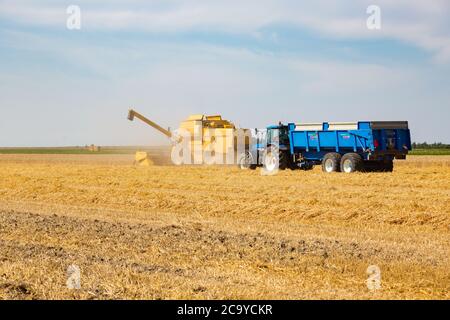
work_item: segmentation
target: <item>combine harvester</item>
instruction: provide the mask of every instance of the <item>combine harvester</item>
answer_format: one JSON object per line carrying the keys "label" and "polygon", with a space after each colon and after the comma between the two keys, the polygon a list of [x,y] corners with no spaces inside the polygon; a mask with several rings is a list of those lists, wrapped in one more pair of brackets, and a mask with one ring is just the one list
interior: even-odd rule
{"label": "combine harvester", "polygon": [[336,123],[331,122],[304,124],[290,123],[286,125],[281,124],[267,127],[265,138],[258,141],[254,146],[245,156],[240,158],[246,161],[239,163],[241,168],[249,168],[253,169],[257,166],[264,166],[266,171],[272,172],[278,169],[284,170],[285,168],[310,170],[315,165],[321,165],[324,172],[328,173],[337,172],[353,173],[358,171],[373,172],[393,172],[393,159],[406,159],[406,156],[411,149],[410,131],[408,127],[408,122],[378,121],[371,122],[358,122]]}
{"label": "combine harvester", "polygon": [[[190,156],[192,162],[188,161],[190,163],[200,164],[204,161],[203,156],[203,152],[207,150],[211,151],[216,161],[220,158],[219,163],[225,164],[227,160],[226,157],[233,151],[234,163],[236,163],[235,153],[237,155],[237,138],[235,134],[238,130],[249,136],[244,141],[244,147],[249,151],[250,138],[251,134],[249,130],[245,129],[236,129],[235,125],[231,122],[223,119],[220,115],[214,115],[210,116],[204,115],[191,115],[180,124],[179,131],[187,133],[190,137],[189,146],[192,154]],[[160,132],[173,141],[173,144],[180,143],[183,137],[161,126],[130,108],[128,115],[128,120],[132,121],[137,118]],[[136,152],[136,163],[143,163],[146,158],[143,152]],[[200,151],[194,155],[194,151]]]}

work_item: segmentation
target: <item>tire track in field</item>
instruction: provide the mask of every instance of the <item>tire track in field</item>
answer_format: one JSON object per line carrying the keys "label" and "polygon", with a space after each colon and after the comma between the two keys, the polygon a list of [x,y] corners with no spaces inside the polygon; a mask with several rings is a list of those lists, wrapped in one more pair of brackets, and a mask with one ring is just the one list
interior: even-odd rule
{"label": "tire track in field", "polygon": [[[33,252],[27,239],[49,236],[58,239],[65,244],[76,242],[78,252],[87,251],[94,251],[105,255],[103,262],[119,266],[124,265],[123,258],[121,262],[113,261],[111,254],[121,257],[125,257],[131,252],[145,252],[147,247],[152,246],[160,247],[162,251],[178,254],[193,252],[205,259],[233,258],[246,259],[258,259],[264,261],[273,261],[286,264],[293,257],[301,255],[311,255],[326,258],[333,256],[341,256],[348,258],[362,260],[373,259],[382,259],[386,261],[412,261],[434,266],[441,265],[446,260],[441,260],[439,254],[431,252],[427,255],[411,246],[406,249],[402,248],[395,249],[388,246],[383,247],[378,244],[368,245],[362,245],[355,241],[321,238],[319,234],[316,239],[304,238],[300,235],[293,239],[259,233],[234,233],[227,231],[172,224],[156,227],[143,223],[113,222],[55,215],[51,216],[41,215],[28,212],[6,211],[0,213],[0,240],[7,235],[24,245],[17,246],[17,251],[29,256]],[[46,252],[51,256],[58,256],[57,250],[65,251],[60,247],[48,245],[35,245],[35,254],[42,254]],[[86,259],[99,260],[96,255],[86,255]],[[119,252],[115,248],[127,248],[128,252]],[[1,246],[5,249],[6,243],[3,239]],[[61,257],[69,257],[66,252]],[[26,236],[20,239],[21,234]],[[158,269],[150,267],[149,270]]]}

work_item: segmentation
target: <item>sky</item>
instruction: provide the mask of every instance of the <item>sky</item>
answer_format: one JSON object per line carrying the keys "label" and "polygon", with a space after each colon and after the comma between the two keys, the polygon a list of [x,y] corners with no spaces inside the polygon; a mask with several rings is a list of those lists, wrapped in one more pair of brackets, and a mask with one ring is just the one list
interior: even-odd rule
{"label": "sky", "polygon": [[[242,128],[264,127],[279,122],[361,121],[366,120],[409,120],[413,142],[450,142],[450,1],[446,0],[316,0],[312,1],[290,0],[158,0],[154,1],[122,0],[0,0],[0,146],[139,145],[158,145],[168,141],[147,125],[126,120],[127,110],[132,107],[165,127],[176,128],[179,122],[191,114],[220,114]],[[369,29],[366,24],[372,13],[366,11],[371,4],[380,8],[380,29]],[[80,8],[80,29],[69,29],[66,22],[74,16],[67,10],[72,4]]]}

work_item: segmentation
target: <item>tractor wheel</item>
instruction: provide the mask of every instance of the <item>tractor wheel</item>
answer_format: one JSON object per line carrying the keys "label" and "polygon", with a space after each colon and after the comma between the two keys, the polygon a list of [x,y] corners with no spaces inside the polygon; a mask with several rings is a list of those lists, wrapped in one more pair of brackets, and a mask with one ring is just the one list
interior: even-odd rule
{"label": "tractor wheel", "polygon": [[263,160],[263,164],[264,168],[267,172],[273,172],[277,170],[277,169],[284,170],[287,168],[288,164],[288,159],[285,152],[279,150],[278,148],[274,147],[271,147],[267,148],[264,154]]}
{"label": "tractor wheel", "polygon": [[340,169],[341,167],[341,172],[347,173],[351,173],[364,170],[363,169],[363,161],[362,157],[358,154],[354,153],[348,153],[343,156],[341,160]]}
{"label": "tractor wheel", "polygon": [[341,170],[340,166],[341,164],[341,160],[342,156],[338,153],[330,153],[326,154],[322,162],[322,168],[323,172],[329,173],[336,172],[340,172]]}
{"label": "tractor wheel", "polygon": [[263,162],[264,170],[270,173],[275,172],[279,167],[279,159],[278,157],[272,150],[268,149],[269,150],[266,150],[263,158]]}
{"label": "tractor wheel", "polygon": [[366,173],[373,172],[382,172],[383,170],[382,166],[383,162],[371,160],[367,161],[364,161],[364,172],[368,172]]}

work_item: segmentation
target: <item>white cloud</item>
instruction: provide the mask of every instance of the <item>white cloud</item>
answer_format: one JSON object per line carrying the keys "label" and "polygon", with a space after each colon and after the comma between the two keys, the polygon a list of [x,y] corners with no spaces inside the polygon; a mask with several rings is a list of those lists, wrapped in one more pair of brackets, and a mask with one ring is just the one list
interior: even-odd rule
{"label": "white cloud", "polygon": [[[99,0],[80,0],[76,2],[82,7],[83,29],[115,30],[119,29],[132,30],[141,30],[158,33],[197,30],[204,30],[257,35],[259,29],[276,24],[285,24],[309,28],[330,37],[347,38],[362,38],[375,37],[390,38],[408,42],[431,52],[437,61],[450,62],[450,2],[446,0],[425,1],[421,0],[379,0],[375,1],[382,9],[382,31],[368,31],[365,22],[367,17],[366,8],[374,1],[364,0],[353,1],[337,0],[296,1],[292,0],[254,0],[238,1],[234,0],[222,1],[217,0],[201,1],[177,0],[137,1],[108,1],[108,5]],[[24,24],[50,26],[65,28],[66,12],[60,1],[4,0],[0,5],[0,16]]]}

